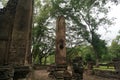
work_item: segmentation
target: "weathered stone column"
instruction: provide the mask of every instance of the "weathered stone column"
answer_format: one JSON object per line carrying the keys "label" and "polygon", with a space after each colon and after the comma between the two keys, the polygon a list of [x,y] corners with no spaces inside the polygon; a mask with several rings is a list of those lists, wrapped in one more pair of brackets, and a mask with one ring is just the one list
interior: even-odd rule
{"label": "weathered stone column", "polygon": [[60,16],[57,18],[56,25],[56,48],[55,61],[55,65],[51,65],[49,68],[50,73],[49,74],[50,77],[57,79],[71,80],[71,74],[67,71],[66,56],[66,48],[65,44],[66,46],[65,41],[65,20],[64,16]]}
{"label": "weathered stone column", "polygon": [[[15,18],[13,27],[11,43],[10,50],[9,59],[10,63],[15,64],[20,64],[18,65],[23,64],[25,63],[26,55],[30,54],[28,52],[29,44],[28,46],[29,42],[30,38],[29,39],[31,26],[32,10],[32,0],[19,0],[18,3],[16,10]],[[26,62],[27,64],[27,61]]]}
{"label": "weathered stone column", "polygon": [[4,8],[0,9],[0,65],[4,65],[8,64],[9,58],[8,60],[9,55],[9,51],[11,40],[12,29],[13,27],[14,19],[16,11],[16,8],[18,0],[9,0],[7,4]]}
{"label": "weathered stone column", "polygon": [[63,16],[59,16],[56,22],[56,50],[55,59],[55,63],[59,65],[64,64],[66,64],[66,53],[65,40],[65,18]]}

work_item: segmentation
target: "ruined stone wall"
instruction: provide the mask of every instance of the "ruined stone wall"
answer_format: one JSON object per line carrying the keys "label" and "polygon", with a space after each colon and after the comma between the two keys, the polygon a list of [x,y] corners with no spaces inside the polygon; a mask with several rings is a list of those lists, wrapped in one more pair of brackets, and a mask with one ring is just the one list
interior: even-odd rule
{"label": "ruined stone wall", "polygon": [[9,0],[6,7],[5,7],[1,9],[0,10],[0,65],[8,64],[8,59],[9,51],[9,47],[11,39],[12,32],[14,19],[15,18],[16,8],[18,0]]}
{"label": "ruined stone wall", "polygon": [[[11,49],[10,52],[10,56],[13,56],[11,57],[10,58],[10,62],[11,64],[15,64],[20,65],[25,63],[25,57],[27,53],[28,55],[28,49],[29,45],[28,47],[29,42],[29,38],[30,34],[29,35],[30,31],[32,14],[32,0],[19,0],[19,2],[16,9],[15,19],[13,27],[12,35],[12,39],[10,49]],[[27,61],[26,62],[27,64]]]}
{"label": "ruined stone wall", "polygon": [[31,29],[30,26],[31,28],[32,12],[32,0],[9,0],[7,4],[7,6],[2,9],[0,9],[0,65],[9,64],[13,64],[20,65],[25,63],[25,58],[27,53],[28,55],[28,51],[29,49],[27,48],[30,48],[28,44],[29,44],[30,36],[29,38]]}

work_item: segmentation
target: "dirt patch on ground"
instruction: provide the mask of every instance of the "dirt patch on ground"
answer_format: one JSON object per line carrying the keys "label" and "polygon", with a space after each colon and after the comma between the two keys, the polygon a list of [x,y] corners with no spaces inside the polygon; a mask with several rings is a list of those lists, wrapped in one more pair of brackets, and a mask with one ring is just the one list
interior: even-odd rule
{"label": "dirt patch on ground", "polygon": [[[49,72],[48,74],[47,70],[37,70],[33,71],[33,72],[29,74],[29,76],[28,80],[52,80],[54,79],[50,79],[48,76]],[[113,79],[108,78],[104,78],[93,75],[89,75],[85,73],[84,74],[84,79],[82,80],[116,80],[118,79],[114,79],[112,78]]]}
{"label": "dirt patch on ground", "polygon": [[36,71],[32,71],[28,76],[28,80],[49,80],[48,73],[46,70],[34,70]]}

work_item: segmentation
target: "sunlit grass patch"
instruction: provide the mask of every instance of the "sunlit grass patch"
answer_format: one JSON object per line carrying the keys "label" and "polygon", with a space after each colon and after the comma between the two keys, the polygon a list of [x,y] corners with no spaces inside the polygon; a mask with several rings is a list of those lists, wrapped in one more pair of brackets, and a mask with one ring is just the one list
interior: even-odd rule
{"label": "sunlit grass patch", "polygon": [[101,70],[106,70],[111,71],[115,71],[114,67],[110,66],[111,67],[103,66],[99,66],[98,68],[94,67],[94,69]]}

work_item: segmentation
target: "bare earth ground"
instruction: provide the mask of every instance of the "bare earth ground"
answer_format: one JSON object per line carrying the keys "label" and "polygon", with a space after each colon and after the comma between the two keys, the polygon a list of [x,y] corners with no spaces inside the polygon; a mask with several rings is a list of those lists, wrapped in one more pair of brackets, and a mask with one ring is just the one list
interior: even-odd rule
{"label": "bare earth ground", "polygon": [[[47,70],[37,70],[35,71],[32,73],[30,74],[33,76],[29,76],[31,77],[27,80],[53,80],[48,77],[48,73]],[[84,79],[82,80],[118,80],[116,79],[104,78],[92,75],[90,75],[84,74]]]}

